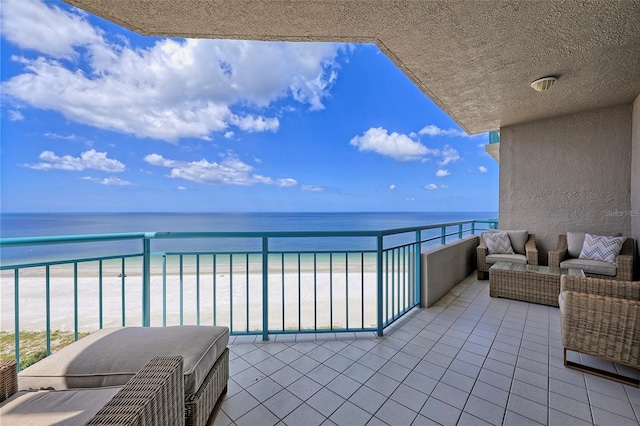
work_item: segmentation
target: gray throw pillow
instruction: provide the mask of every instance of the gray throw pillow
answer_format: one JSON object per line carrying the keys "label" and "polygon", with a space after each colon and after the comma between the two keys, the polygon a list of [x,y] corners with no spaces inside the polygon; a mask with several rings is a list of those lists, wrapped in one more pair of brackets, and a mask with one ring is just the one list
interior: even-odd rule
{"label": "gray throw pillow", "polygon": [[511,243],[512,248],[515,253],[525,255],[526,251],[525,247],[528,239],[528,230],[488,230],[487,233],[505,232],[507,233]]}
{"label": "gray throw pillow", "polygon": [[514,254],[508,234],[505,232],[493,232],[489,233],[485,232],[482,236],[488,248],[489,254]]}

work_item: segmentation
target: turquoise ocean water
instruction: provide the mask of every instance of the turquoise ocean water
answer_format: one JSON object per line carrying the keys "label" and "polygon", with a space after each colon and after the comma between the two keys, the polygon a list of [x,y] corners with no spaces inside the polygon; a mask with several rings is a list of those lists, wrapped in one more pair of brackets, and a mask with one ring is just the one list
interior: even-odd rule
{"label": "turquoise ocean water", "polygon": [[[0,215],[0,238],[142,232],[292,231],[374,231],[477,219],[490,219],[498,217],[496,212],[406,212],[390,213],[386,212],[350,213],[8,213]],[[4,248],[0,253],[0,263],[7,264],[27,261],[31,262],[59,258],[90,257],[127,252],[134,253],[140,251],[141,242],[137,241],[95,244],[91,243],[13,248]],[[199,239],[195,240],[157,240],[152,243],[152,251],[215,251],[223,247],[227,251],[260,250],[260,240],[230,240],[226,241]],[[338,238],[306,239],[284,239],[274,240],[269,247],[273,250],[345,250],[375,247],[370,239]]]}

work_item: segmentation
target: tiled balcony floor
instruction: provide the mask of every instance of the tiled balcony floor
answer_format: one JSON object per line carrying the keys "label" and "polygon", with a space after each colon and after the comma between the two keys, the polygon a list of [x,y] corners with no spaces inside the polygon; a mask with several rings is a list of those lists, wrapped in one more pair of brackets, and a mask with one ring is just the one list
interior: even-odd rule
{"label": "tiled balcony floor", "polygon": [[[518,425],[535,424],[566,425],[638,425],[640,418],[640,389],[565,368],[559,327],[558,308],[489,297],[488,281],[478,281],[470,276],[433,307],[412,312],[378,339],[371,334],[279,335],[264,343],[258,338],[232,337],[228,393],[215,420],[214,425],[367,425],[496,424]],[[638,370],[627,369],[626,373],[638,375]]]}

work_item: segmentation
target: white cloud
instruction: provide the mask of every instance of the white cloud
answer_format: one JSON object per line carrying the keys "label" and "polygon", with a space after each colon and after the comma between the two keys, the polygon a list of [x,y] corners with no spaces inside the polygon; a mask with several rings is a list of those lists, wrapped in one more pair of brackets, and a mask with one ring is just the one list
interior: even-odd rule
{"label": "white cloud", "polygon": [[415,201],[415,198],[406,198],[406,201],[413,202]]}
{"label": "white cloud", "polygon": [[439,177],[445,177],[450,175],[450,172],[447,170],[443,169],[440,169],[436,172],[436,176]]}
{"label": "white cloud", "polygon": [[10,122],[11,121],[20,121],[24,120],[24,116],[20,111],[14,110],[9,110],[8,113]]}
{"label": "white cloud", "polygon": [[86,45],[93,46],[102,45],[102,36],[99,30],[91,26],[84,17],[74,13],[65,12],[55,5],[48,7],[38,0],[16,0],[14,1],[3,1],[1,11],[2,27],[1,31],[4,37],[11,42],[24,49],[28,49],[56,57],[69,59],[78,55],[73,48]]}
{"label": "white cloud", "polygon": [[488,170],[487,169],[485,166],[479,166],[478,169],[480,173],[487,173]]}
{"label": "white cloud", "polygon": [[26,164],[23,166],[37,170],[51,170],[55,169],[73,171],[81,171],[87,169],[93,169],[108,172],[121,172],[125,170],[125,165],[121,162],[115,159],[107,158],[107,152],[98,152],[92,149],[81,153],[80,157],[73,157],[69,155],[65,155],[61,157],[57,155],[52,151],[43,151],[39,157],[41,162],[33,164]]}
{"label": "white cloud", "polygon": [[438,185],[432,183],[432,184],[425,185],[424,188],[426,190],[433,190],[446,189],[450,187],[447,185],[442,185],[438,186]]}
{"label": "white cloud", "polygon": [[233,137],[236,134],[232,131],[227,131],[226,133],[225,131],[224,137],[228,139]]}
{"label": "white cloud", "polygon": [[461,137],[472,137],[462,130],[450,128],[451,129],[442,129],[435,125],[427,125],[418,132],[419,135],[438,136]]}
{"label": "white cloud", "polygon": [[278,179],[277,182],[280,187],[289,187],[297,185],[298,182],[294,179],[290,178],[286,178],[284,179]]}
{"label": "white cloud", "polygon": [[153,153],[144,157],[144,161],[152,165],[171,169],[168,177],[182,179],[204,184],[236,185],[245,186],[251,186],[257,184],[263,184],[276,185],[285,187],[294,185],[297,183],[294,179],[288,178],[274,180],[271,178],[252,173],[253,167],[243,162],[234,155],[229,155],[225,157],[219,162],[210,162],[205,159],[191,162],[169,159],[165,158],[161,155]]}
{"label": "white cloud", "polygon": [[310,185],[305,185],[300,188],[304,191],[313,192],[324,192],[325,190],[326,189],[320,186]]}
{"label": "white cloud", "polygon": [[181,185],[176,188],[179,190],[187,190],[187,188],[183,186],[181,186]]}
{"label": "white cloud", "polygon": [[389,187],[390,190],[393,191],[397,189],[396,185],[392,184]]}
{"label": "white cloud", "polygon": [[48,132],[44,134],[45,137],[53,139],[72,140],[77,140],[78,138],[75,134],[67,135],[62,135],[55,133]]}
{"label": "white cloud", "polygon": [[[237,111],[251,109],[255,112],[281,98],[308,105],[311,110],[323,109],[323,101],[336,78],[336,57],[342,45],[329,43],[277,43],[249,41],[198,39],[160,39],[152,47],[130,48],[126,40],[120,45],[113,44],[82,15],[66,12],[54,5],[31,0],[27,1],[4,2],[2,11],[3,33],[8,40],[21,47],[34,50],[41,56],[35,58],[17,57],[12,59],[24,67],[24,72],[3,82],[3,92],[13,98],[37,108],[56,111],[73,121],[101,128],[138,136],[156,138],[172,142],[188,137],[209,139],[212,132],[229,132],[230,125],[248,132],[275,131],[280,127],[278,118]],[[80,70],[77,64],[84,64]]]}
{"label": "white cloud", "polygon": [[442,160],[437,163],[441,166],[445,166],[450,163],[458,160],[461,158],[457,150],[448,145],[439,151],[437,155],[442,157]]}
{"label": "white cloud", "polygon": [[401,162],[416,160],[420,159],[426,155],[434,152],[419,142],[412,139],[407,135],[394,132],[389,134],[387,130],[379,127],[380,128],[371,128],[364,132],[362,136],[356,136],[351,139],[350,144],[357,147],[361,151],[372,151],[384,155],[389,156]]}
{"label": "white cloud", "polygon": [[116,177],[101,178],[103,179],[86,176],[85,177],[81,177],[81,179],[85,180],[104,185],[110,185],[123,186],[134,185],[130,182]]}

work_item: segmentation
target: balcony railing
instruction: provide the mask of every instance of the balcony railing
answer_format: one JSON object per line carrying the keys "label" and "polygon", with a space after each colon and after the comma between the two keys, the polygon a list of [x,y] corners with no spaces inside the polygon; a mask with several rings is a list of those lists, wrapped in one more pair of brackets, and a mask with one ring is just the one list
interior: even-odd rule
{"label": "balcony railing", "polygon": [[4,259],[13,249],[23,259],[33,257],[39,245],[55,246],[56,255],[0,265],[2,289],[2,330],[14,330],[15,358],[20,361],[20,332],[39,330],[46,331],[46,354],[51,353],[51,331],[57,329],[72,328],[76,341],[81,330],[90,331],[109,326],[162,326],[192,324],[226,325],[234,335],[260,335],[267,341],[270,334],[373,331],[382,336],[384,328],[420,304],[420,252],[424,246],[447,243],[496,226],[496,220],[478,220],[378,231],[294,232],[167,232],[13,238],[0,239]]}

